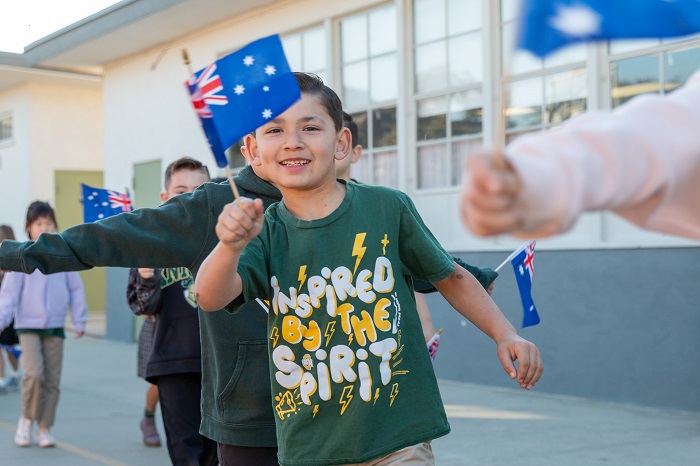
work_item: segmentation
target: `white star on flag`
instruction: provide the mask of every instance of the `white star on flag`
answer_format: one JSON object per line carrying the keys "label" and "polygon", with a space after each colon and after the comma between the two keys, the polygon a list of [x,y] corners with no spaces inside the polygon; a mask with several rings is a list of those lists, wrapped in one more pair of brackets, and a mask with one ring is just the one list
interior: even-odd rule
{"label": "white star on flag", "polygon": [[264,92],[268,92],[269,90],[269,86],[263,86],[263,88],[262,88]]}
{"label": "white star on flag", "polygon": [[271,118],[272,114],[272,111],[269,109],[265,109],[262,113],[263,118],[267,119]]}
{"label": "white star on flag", "polygon": [[245,88],[243,85],[239,84],[234,87],[234,92],[236,95],[240,95],[244,93],[245,89]]}
{"label": "white star on flag", "polygon": [[561,5],[557,7],[556,16],[551,17],[549,22],[552,27],[571,37],[584,37],[600,33],[600,29],[602,18],[596,11],[584,5],[563,6]]}
{"label": "white star on flag", "polygon": [[522,275],[524,275],[524,269],[522,265],[520,265],[519,268],[519,273]]}
{"label": "white star on flag", "polygon": [[272,65],[267,65],[264,70],[265,74],[266,74],[269,76],[271,76],[275,74],[276,72],[276,68]]}
{"label": "white star on flag", "polygon": [[246,66],[252,66],[255,60],[252,56],[245,56],[243,60],[243,64]]}

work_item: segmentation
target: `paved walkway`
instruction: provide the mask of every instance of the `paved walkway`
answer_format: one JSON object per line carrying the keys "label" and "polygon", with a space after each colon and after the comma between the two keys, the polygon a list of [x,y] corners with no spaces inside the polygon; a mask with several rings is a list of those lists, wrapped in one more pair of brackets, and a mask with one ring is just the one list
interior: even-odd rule
{"label": "paved walkway", "polygon": [[[440,385],[453,433],[432,443],[438,466],[487,465],[587,466],[596,464],[615,465],[700,465],[700,414],[640,408],[597,402],[584,399],[442,381]],[[88,329],[89,336],[76,340],[71,333],[66,339],[62,391],[54,433],[59,443],[55,449],[19,448],[13,444],[14,428],[21,412],[19,392],[0,395],[0,465],[7,466],[159,465],[169,464],[166,448],[150,448],[143,446],[138,425],[142,412],[147,384],[136,377],[136,345],[108,341],[100,338],[99,315]]]}

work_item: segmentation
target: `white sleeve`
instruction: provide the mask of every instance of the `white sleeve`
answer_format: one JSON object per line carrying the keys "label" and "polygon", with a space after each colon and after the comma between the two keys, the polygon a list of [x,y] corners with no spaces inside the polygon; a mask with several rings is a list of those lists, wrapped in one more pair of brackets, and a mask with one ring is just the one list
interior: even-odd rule
{"label": "white sleeve", "polygon": [[522,179],[524,189],[519,203],[527,220],[520,234],[545,236],[564,231],[571,227],[581,213],[590,210],[609,209],[642,227],[668,233],[700,239],[700,72],[696,72],[684,87],[667,96],[639,96],[612,112],[590,112],[550,132],[524,136],[507,147],[507,155]]}

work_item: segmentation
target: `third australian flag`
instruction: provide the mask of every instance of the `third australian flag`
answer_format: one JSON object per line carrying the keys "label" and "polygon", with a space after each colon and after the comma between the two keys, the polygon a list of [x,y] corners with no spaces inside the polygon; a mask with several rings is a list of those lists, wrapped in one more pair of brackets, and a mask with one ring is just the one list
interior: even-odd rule
{"label": "third australian flag", "polygon": [[534,273],[534,258],[535,240],[524,244],[511,255],[511,263],[513,266],[519,290],[524,313],[522,328],[535,325],[541,322],[531,295],[532,282]]}

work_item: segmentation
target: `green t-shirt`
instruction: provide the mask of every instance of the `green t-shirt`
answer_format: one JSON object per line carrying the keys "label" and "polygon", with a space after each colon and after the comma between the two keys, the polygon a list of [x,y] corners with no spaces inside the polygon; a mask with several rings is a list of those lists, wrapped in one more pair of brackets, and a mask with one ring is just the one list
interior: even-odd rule
{"label": "green t-shirt", "polygon": [[364,462],[446,434],[450,431],[415,307],[411,275],[434,282],[447,277],[454,269],[453,259],[443,249],[424,224],[408,196],[388,188],[349,184],[345,198],[338,208],[325,219],[302,221],[292,216],[280,202],[267,209],[263,231],[246,249],[240,259],[239,272],[243,279],[245,301],[261,298],[269,303],[268,320],[270,365],[280,462],[285,465],[322,465]]}

